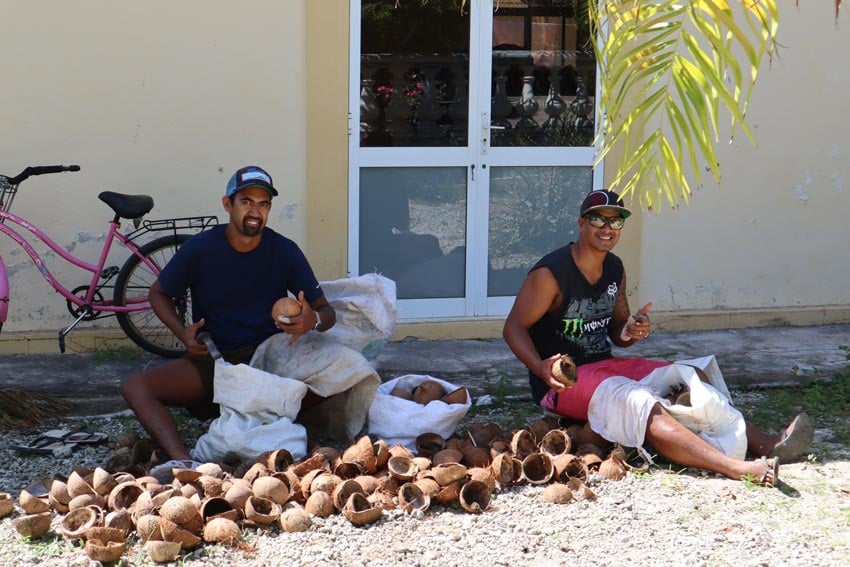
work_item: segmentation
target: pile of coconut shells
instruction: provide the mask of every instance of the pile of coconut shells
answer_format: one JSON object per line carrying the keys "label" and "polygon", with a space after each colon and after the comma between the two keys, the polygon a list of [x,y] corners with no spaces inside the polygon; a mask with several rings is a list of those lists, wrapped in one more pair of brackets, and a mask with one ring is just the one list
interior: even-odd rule
{"label": "pile of coconut shells", "polygon": [[[32,484],[21,492],[17,503],[23,512],[11,520],[19,534],[37,539],[49,531],[54,513],[61,514],[60,532],[67,538],[85,541],[85,552],[93,561],[117,562],[130,542],[140,538],[152,562],[173,561],[177,556],[206,542],[240,546],[242,527],[276,527],[287,532],[308,531],[314,519],[339,514],[358,527],[379,521],[385,510],[401,509],[407,512],[426,512],[433,504],[458,505],[470,514],[487,511],[494,490],[521,484],[549,485],[541,492],[543,501],[562,504],[595,496],[586,483],[594,470],[606,478],[619,479],[626,475],[625,451],[615,446],[603,461],[603,448],[608,444],[584,425],[561,429],[554,420],[541,419],[524,429],[505,435],[497,424],[476,425],[447,440],[435,434],[424,434],[417,439],[417,452],[365,436],[342,451],[332,447],[316,447],[297,464],[285,448],[262,454],[256,461],[231,468],[208,462],[195,469],[172,469],[173,480],[166,484],[147,474],[76,469],[68,475]],[[14,501],[8,493],[0,493],[0,518],[14,512]]]}

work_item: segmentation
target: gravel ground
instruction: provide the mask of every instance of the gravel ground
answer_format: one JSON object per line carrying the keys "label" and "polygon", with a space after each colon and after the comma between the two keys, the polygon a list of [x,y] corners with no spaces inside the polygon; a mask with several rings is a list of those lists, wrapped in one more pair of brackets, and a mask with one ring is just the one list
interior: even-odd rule
{"label": "gravel ground", "polygon": [[[821,461],[816,454],[805,462],[781,466],[781,485],[775,489],[758,487],[698,472],[656,466],[646,473],[631,473],[619,483],[595,477],[589,479],[596,498],[560,505],[541,502],[542,486],[524,485],[495,493],[490,509],[477,516],[457,508],[435,505],[422,515],[387,511],[379,522],[361,529],[338,515],[325,519],[315,518],[309,531],[287,534],[276,528],[243,530],[244,549],[206,545],[179,558],[182,565],[259,566],[282,565],[540,565],[734,565],[738,567],[764,565],[850,565],[850,454],[845,447],[830,447],[829,460]],[[103,463],[110,450],[105,446],[81,448],[68,457],[22,456],[4,447],[33,439],[34,433],[15,430],[0,433],[4,464],[0,473],[0,492],[9,492],[16,501],[21,488],[33,481],[59,473],[67,475],[74,466],[94,467]],[[41,565],[72,566],[97,565],[88,560],[80,546],[58,535],[59,516],[54,517],[52,529],[42,540],[26,541],[13,529],[11,519],[22,513],[17,506],[14,514],[0,521],[0,565]],[[134,427],[133,420],[123,415],[72,422],[50,422],[39,429],[68,426],[104,432],[113,440]],[[133,539],[120,565],[152,565],[139,542]],[[816,431],[816,446],[828,446],[829,431]]]}

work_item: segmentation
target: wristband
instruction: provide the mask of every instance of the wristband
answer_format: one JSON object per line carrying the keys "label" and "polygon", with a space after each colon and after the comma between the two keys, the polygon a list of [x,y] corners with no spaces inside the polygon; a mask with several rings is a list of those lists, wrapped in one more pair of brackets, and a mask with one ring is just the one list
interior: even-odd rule
{"label": "wristband", "polygon": [[313,328],[313,330],[318,331],[316,332],[321,332],[322,321],[320,316],[319,311],[315,311],[315,316],[316,314],[317,321]]}

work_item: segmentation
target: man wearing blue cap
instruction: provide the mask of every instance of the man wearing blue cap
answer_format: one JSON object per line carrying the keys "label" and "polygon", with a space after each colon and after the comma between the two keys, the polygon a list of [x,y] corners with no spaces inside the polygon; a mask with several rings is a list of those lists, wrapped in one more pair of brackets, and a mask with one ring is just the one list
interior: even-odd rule
{"label": "man wearing blue cap", "polygon": [[[266,227],[273,197],[278,195],[270,175],[259,166],[245,166],[236,171],[228,182],[222,204],[229,217],[229,224],[217,226],[194,236],[182,245],[151,287],[149,300],[157,316],[186,345],[187,354],[182,358],[129,377],[122,386],[122,394],[146,431],[171,460],[188,461],[174,466],[192,466],[190,457],[167,407],[171,406],[186,407],[194,416],[204,419],[216,416],[218,408],[213,402],[214,362],[206,347],[196,339],[200,331],[208,332],[226,360],[234,364],[249,362],[257,346],[273,334],[282,331],[292,335],[289,344],[308,331],[323,332],[335,325],[336,313],[328,302],[305,256],[295,242]],[[273,320],[271,314],[273,303],[291,292],[303,306],[300,314],[289,318],[289,323]],[[183,296],[188,289],[191,293],[193,324],[186,327],[176,313],[173,298]]]}
{"label": "man wearing blue cap", "polygon": [[[625,293],[626,277],[622,261],[612,253],[630,212],[616,193],[598,189],[587,194],[580,208],[578,240],[547,254],[530,271],[505,322],[503,336],[517,358],[528,367],[533,400],[547,411],[578,421],[589,421],[594,429],[620,438],[606,437],[608,441],[639,447],[646,441],[665,458],[678,463],[719,473],[733,479],[754,478],[771,486],[777,481],[779,461],[798,459],[812,442],[813,428],[808,416],[801,414],[780,434],[768,435],[746,423],[746,449],[761,460],[747,461],[728,456],[679,423],[647,388],[637,383],[655,370],[670,366],[670,362],[612,356],[611,346],[628,347],[649,337],[651,328],[649,314],[652,304],[646,304],[632,316]],[[553,376],[553,365],[566,353],[575,362],[577,381],[567,384]]]}

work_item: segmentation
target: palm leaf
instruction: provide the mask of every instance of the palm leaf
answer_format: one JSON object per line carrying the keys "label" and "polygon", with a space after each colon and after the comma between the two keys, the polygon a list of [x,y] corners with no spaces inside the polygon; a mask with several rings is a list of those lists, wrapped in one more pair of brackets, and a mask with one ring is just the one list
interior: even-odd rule
{"label": "palm leaf", "polygon": [[600,97],[598,108],[600,116],[597,163],[615,147],[626,157],[618,164],[611,187],[626,195],[633,192],[643,206],[657,208],[664,200],[672,206],[691,194],[691,182],[701,183],[704,169],[719,181],[720,171],[715,148],[728,126],[731,137],[739,127],[754,144],[752,134],[745,121],[750,96],[763,59],[774,54],[778,14],[775,0],[595,0],[590,11],[592,26],[598,31],[597,58],[599,65]]}

